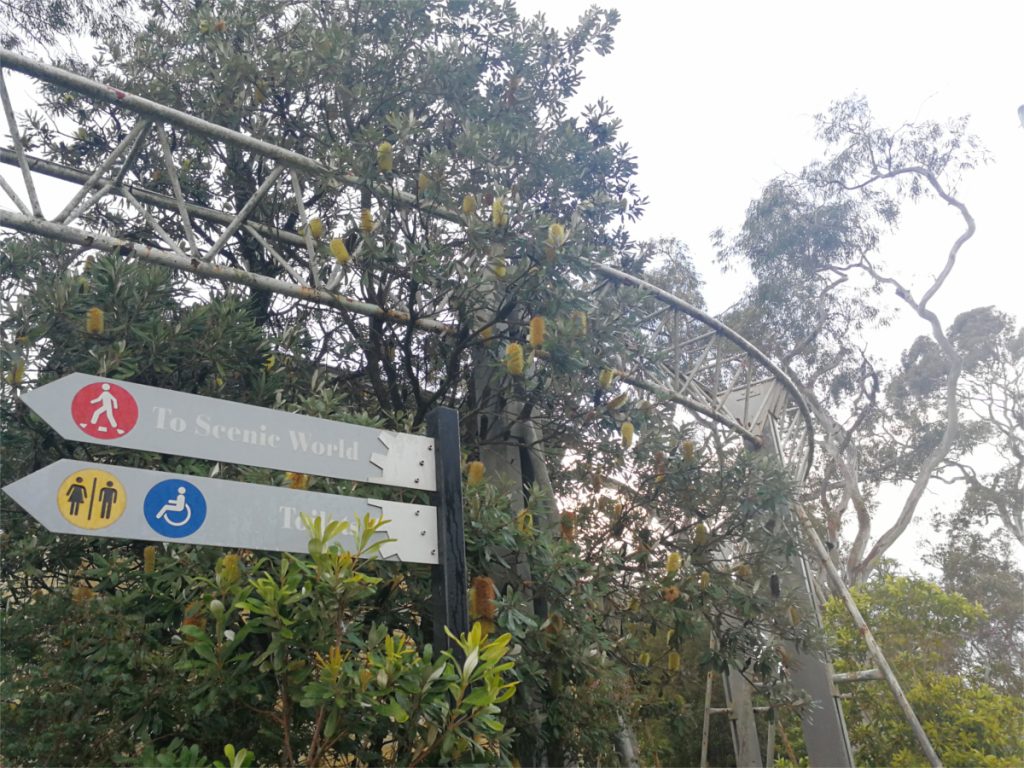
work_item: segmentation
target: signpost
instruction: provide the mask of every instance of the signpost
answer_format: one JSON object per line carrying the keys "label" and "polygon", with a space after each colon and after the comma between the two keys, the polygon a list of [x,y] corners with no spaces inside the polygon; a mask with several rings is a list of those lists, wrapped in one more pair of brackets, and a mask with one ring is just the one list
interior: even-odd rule
{"label": "signpost", "polygon": [[[434,565],[438,564],[437,510],[433,506],[345,496],[76,461],[66,459],[54,463],[7,486],[4,491],[47,529],[56,533],[154,541],[175,542],[237,548],[306,553],[310,533],[301,524],[301,514],[332,520],[358,521],[368,514],[386,520],[377,537],[392,540],[381,545],[381,557]],[[342,535],[335,540],[343,549],[354,550],[353,537]]]}
{"label": "signpost", "polygon": [[[461,460],[458,413],[442,407],[427,415],[429,437],[394,432],[76,373],[22,395],[22,400],[65,439],[428,491],[435,504],[415,504],[337,495],[71,460],[58,461],[5,487],[4,491],[47,529],[56,533],[301,553],[308,552],[309,533],[301,522],[301,515],[356,522],[367,515],[386,520],[377,534],[382,558],[432,565],[434,646],[440,649],[452,647],[444,627],[459,635],[469,629],[461,486]],[[333,541],[350,552],[355,548],[353,536],[344,534]]]}
{"label": "signpost", "polygon": [[431,438],[394,432],[148,386],[74,373],[22,395],[22,400],[65,439],[308,474],[429,491],[436,490]]}

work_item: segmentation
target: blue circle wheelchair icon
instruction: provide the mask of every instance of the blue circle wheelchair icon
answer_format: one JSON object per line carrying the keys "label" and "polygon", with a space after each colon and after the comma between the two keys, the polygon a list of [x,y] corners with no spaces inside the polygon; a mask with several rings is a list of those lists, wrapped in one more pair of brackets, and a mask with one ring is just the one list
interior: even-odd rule
{"label": "blue circle wheelchair icon", "polygon": [[152,487],[147,494],[144,501],[144,514],[147,522],[154,531],[162,536],[173,538],[183,538],[197,531],[205,521],[207,508],[204,496],[194,485],[184,480],[175,478],[163,481]]}

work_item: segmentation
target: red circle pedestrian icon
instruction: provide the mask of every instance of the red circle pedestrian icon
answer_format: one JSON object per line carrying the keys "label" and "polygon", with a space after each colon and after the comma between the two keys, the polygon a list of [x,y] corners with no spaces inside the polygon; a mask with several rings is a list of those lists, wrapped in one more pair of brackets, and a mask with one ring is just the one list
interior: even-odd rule
{"label": "red circle pedestrian icon", "polygon": [[83,432],[92,437],[105,440],[118,438],[128,433],[136,425],[138,418],[138,407],[136,401],[128,391],[119,385],[108,382],[97,382],[84,387],[75,394],[71,404],[72,416],[76,424]]}

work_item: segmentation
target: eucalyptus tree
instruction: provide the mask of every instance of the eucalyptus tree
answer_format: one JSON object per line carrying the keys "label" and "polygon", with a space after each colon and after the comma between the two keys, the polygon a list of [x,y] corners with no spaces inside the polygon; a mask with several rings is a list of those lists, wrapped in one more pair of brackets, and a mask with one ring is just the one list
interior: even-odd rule
{"label": "eucalyptus tree", "polygon": [[[829,540],[836,543],[851,511],[855,534],[845,555],[848,578],[862,581],[911,524],[927,488],[956,462],[962,469],[986,429],[995,439],[1007,434],[1006,416],[1013,445],[1012,407],[1004,408],[982,429],[974,416],[969,428],[964,425],[965,401],[971,398],[964,374],[968,363],[956,339],[959,320],[948,328],[932,308],[936,295],[952,286],[963,247],[976,231],[975,219],[956,193],[958,179],[986,157],[962,119],[947,123],[921,122],[889,130],[877,125],[864,99],[849,97],[816,119],[826,156],[795,175],[774,179],[750,208],[742,231],[727,244],[721,235],[722,257],[747,262],[757,280],[747,300],[735,310],[735,322],[785,360],[801,384],[822,428],[820,443],[826,458],[811,499],[818,503]],[[885,236],[897,227],[905,207],[929,200],[940,202],[962,224],[950,244],[932,255],[933,277],[908,279],[885,246]],[[908,347],[901,369],[889,374],[882,358],[872,348],[871,334],[884,332],[897,310],[911,313],[928,333]],[[881,483],[902,483],[905,490],[898,514],[886,530],[874,534],[878,508],[876,494]],[[928,384],[908,387],[909,369],[920,370],[925,351],[929,368]],[[964,470],[968,482],[979,473]]]}

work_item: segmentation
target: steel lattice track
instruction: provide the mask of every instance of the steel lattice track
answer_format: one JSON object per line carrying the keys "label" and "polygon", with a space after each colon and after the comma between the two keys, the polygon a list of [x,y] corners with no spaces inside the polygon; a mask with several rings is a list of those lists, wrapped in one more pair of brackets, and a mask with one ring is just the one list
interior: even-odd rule
{"label": "steel lattice track", "polygon": [[[7,68],[97,102],[115,105],[120,121],[131,125],[116,148],[84,169],[32,156],[27,152],[5,84],[2,95],[11,147],[0,148],[0,162],[19,168],[29,198],[26,202],[1,176],[2,187],[18,210],[0,209],[0,227],[86,247],[111,250],[195,275],[248,286],[351,313],[414,326],[429,333],[448,334],[456,330],[445,318],[411,317],[408,312],[347,298],[342,270],[319,255],[310,234],[277,228],[257,219],[253,212],[270,198],[291,200],[293,219],[307,221],[303,200],[316,189],[363,190],[371,186],[377,199],[385,199],[397,209],[426,216],[445,224],[462,227],[464,215],[403,191],[335,170],[306,156],[67,71],[6,51],[0,77]],[[809,408],[790,378],[754,345],[713,316],[642,279],[595,261],[587,263],[596,278],[639,288],[658,306],[648,325],[673,352],[672,363],[639,361],[616,372],[625,382],[683,406],[758,445],[769,415],[782,435],[782,455],[793,477],[802,481],[813,460],[813,428]],[[187,141],[205,146],[212,156],[223,156],[228,149],[242,150],[261,164],[265,179],[236,213],[191,200],[179,181],[183,165],[173,149]],[[146,236],[117,237],[85,222],[100,203],[116,206],[147,223]],[[44,218],[33,179],[36,174],[77,185],[79,189],[58,216]],[[279,277],[260,274],[230,256],[233,239],[245,236],[256,242],[278,267]],[[210,244],[201,243],[194,230],[201,225]]]}

